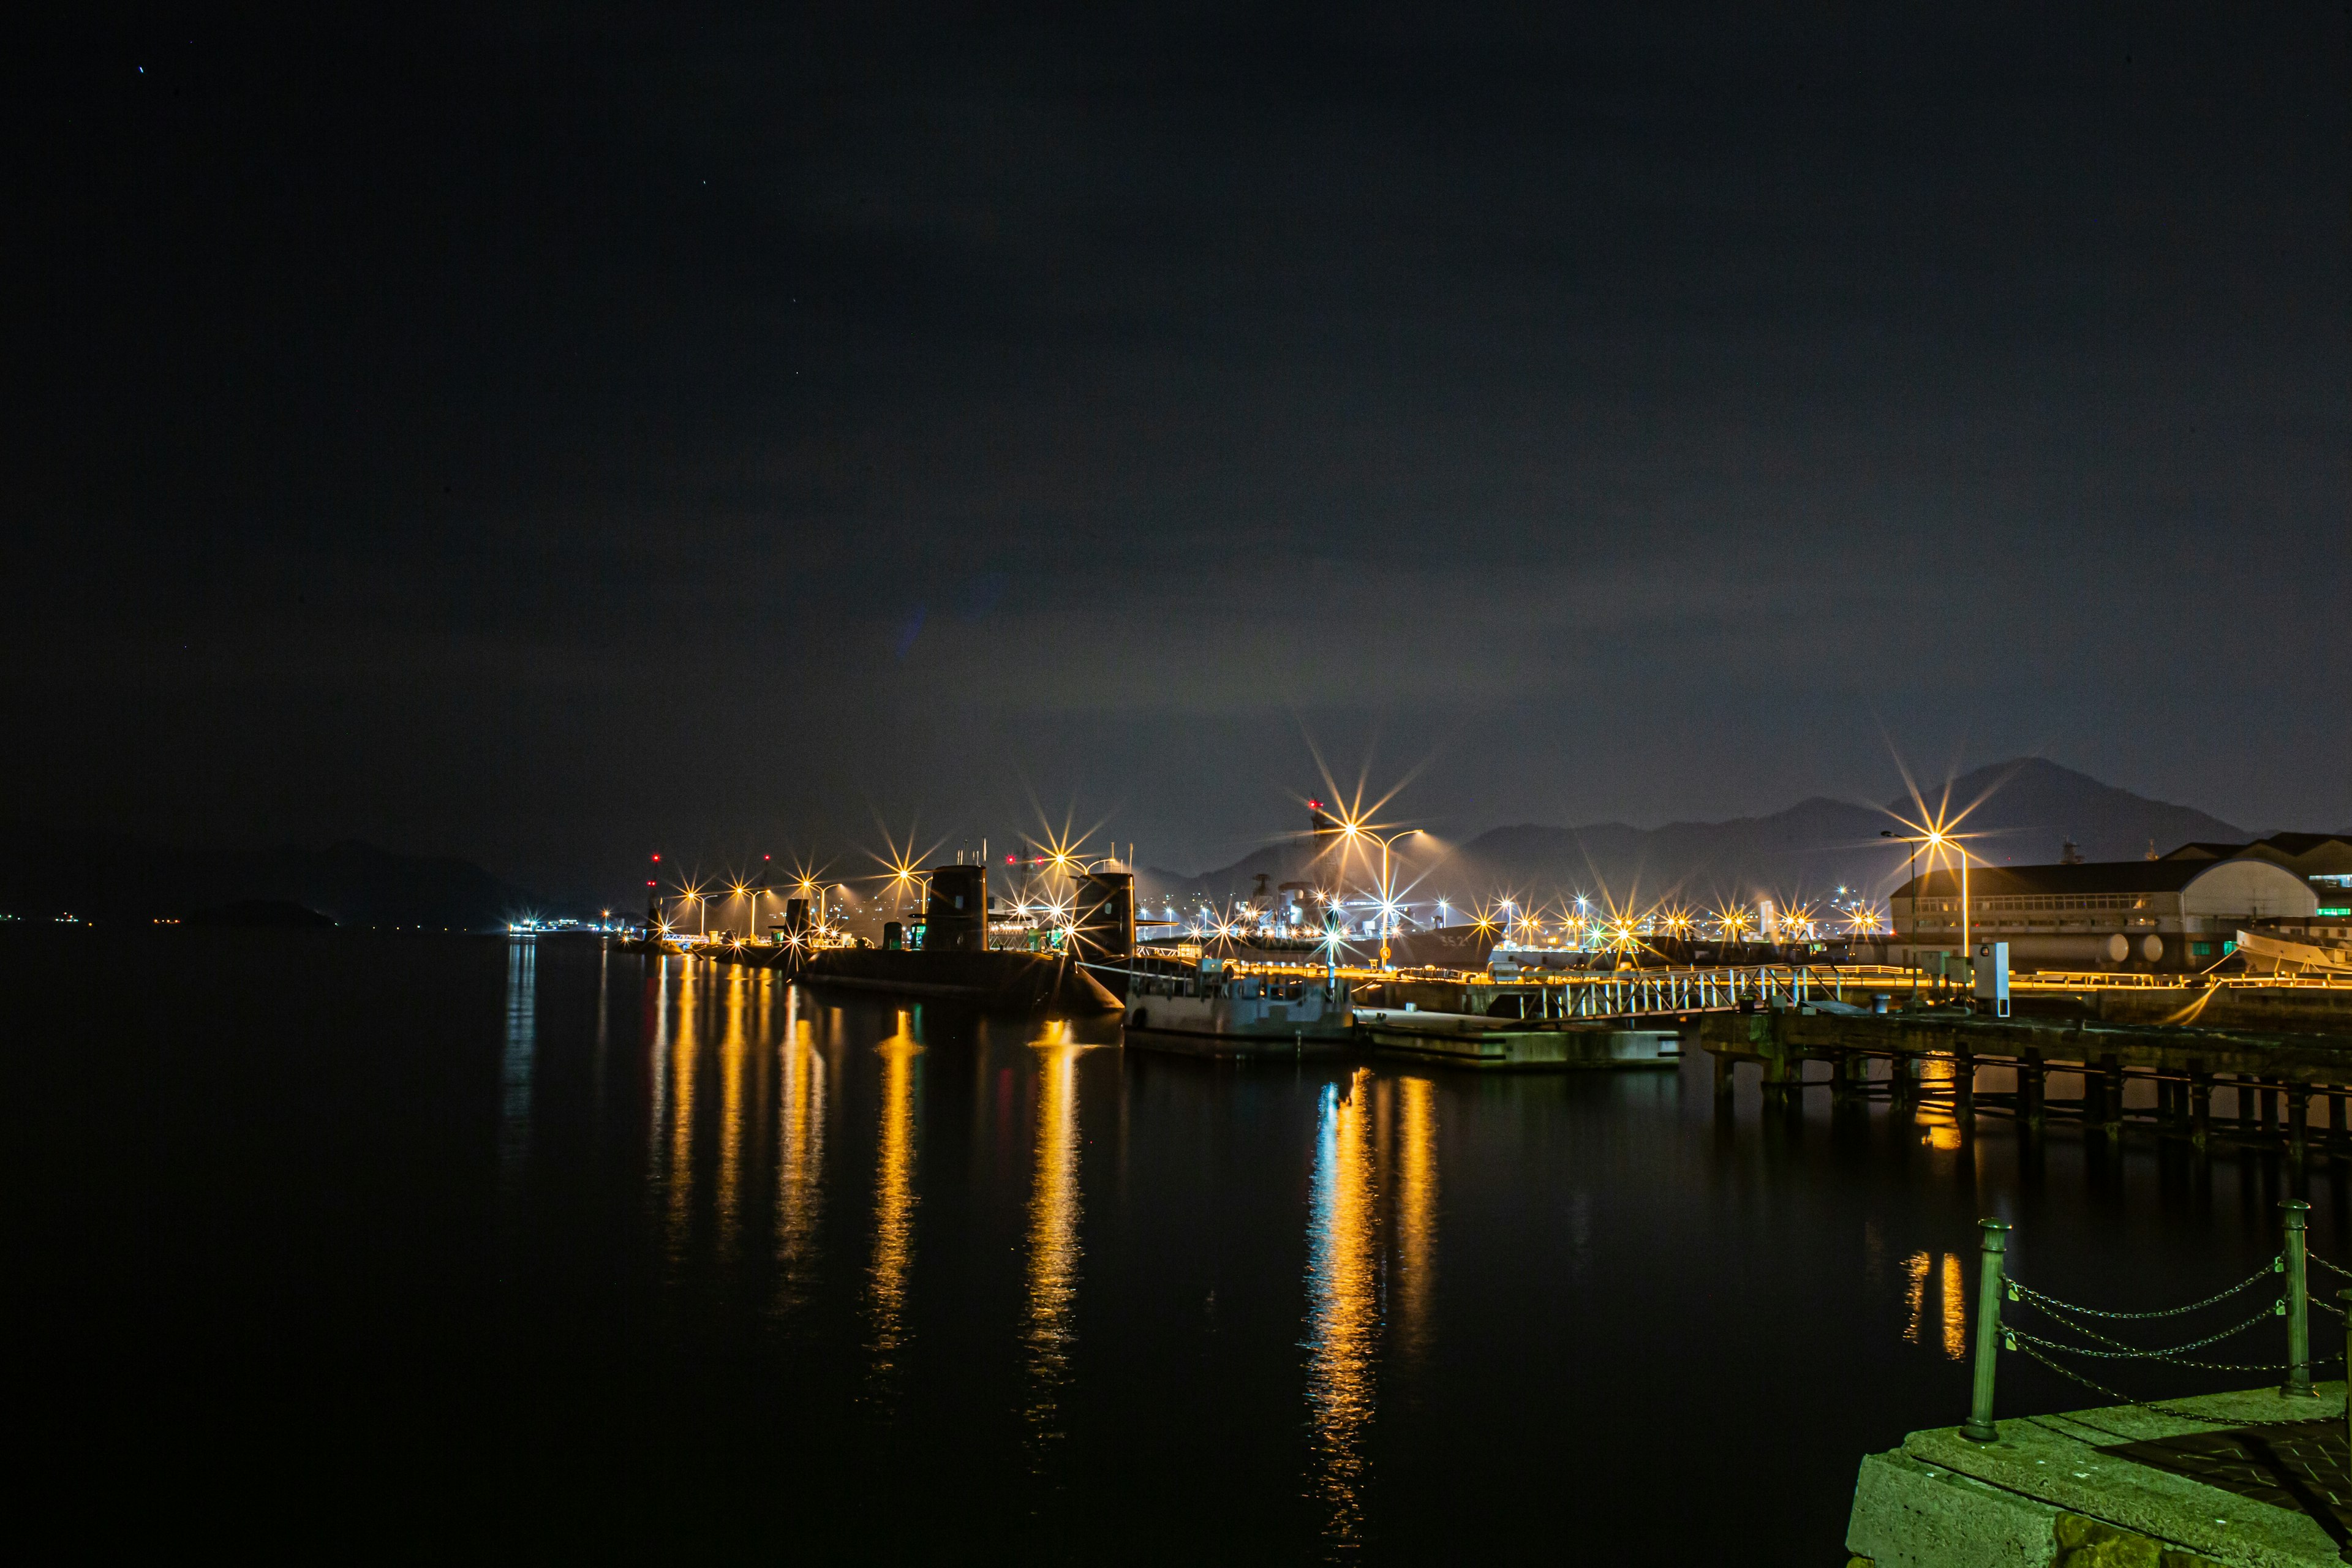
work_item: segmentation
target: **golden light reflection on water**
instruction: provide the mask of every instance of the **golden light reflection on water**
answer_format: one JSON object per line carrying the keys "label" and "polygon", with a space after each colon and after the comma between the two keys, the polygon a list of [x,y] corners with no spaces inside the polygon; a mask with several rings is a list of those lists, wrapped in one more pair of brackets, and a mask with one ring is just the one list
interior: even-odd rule
{"label": "golden light reflection on water", "polygon": [[1965,1283],[1962,1259],[1956,1254],[1946,1254],[1943,1258],[1942,1281],[1943,1349],[1948,1359],[1964,1360],[1967,1354]]}
{"label": "golden light reflection on water", "polygon": [[675,1027],[669,1053],[669,1143],[666,1173],[667,1184],[667,1234],[673,1258],[683,1252],[691,1218],[695,1100],[698,1049],[698,1010],[701,1000],[693,964],[681,964],[677,997],[674,1011]]}
{"label": "golden light reflection on water", "polygon": [[727,990],[725,1020],[719,1047],[721,1076],[721,1117],[716,1194],[719,1243],[722,1256],[731,1256],[738,1234],[740,1185],[744,1127],[744,1078],[749,1049],[746,1016],[750,985],[740,969],[731,974]]}
{"label": "golden light reflection on water", "polygon": [[1403,1350],[1417,1356],[1426,1344],[1435,1257],[1437,1184],[1434,1085],[1426,1079],[1404,1078],[1399,1084],[1400,1150],[1397,1173],[1398,1240],[1400,1265],[1397,1293]]}
{"label": "golden light reflection on water", "polygon": [[825,1094],[825,1062],[816,1048],[809,1022],[798,1016],[795,998],[788,993],[784,1039],[780,1047],[781,1060],[775,1241],[783,1306],[796,1305],[815,1261],[817,1226],[821,1215]]}
{"label": "golden light reflection on water", "polygon": [[1056,1022],[1036,1044],[1037,1102],[1035,1164],[1029,1215],[1027,1300],[1023,1333],[1031,1386],[1027,1419],[1033,1442],[1046,1442],[1062,1436],[1055,1427],[1058,1394],[1066,1379],[1080,1250],[1078,1233],[1081,1206],[1076,1062],[1084,1047],[1072,1040],[1067,1024]]}
{"label": "golden light reflection on water", "polygon": [[1323,1097],[1310,1201],[1307,1398],[1316,1466],[1313,1492],[1327,1509],[1326,1539],[1337,1550],[1354,1550],[1362,1541],[1365,1463],[1361,1442],[1375,1405],[1374,1359],[1380,1325],[1375,1173],[1370,1155],[1370,1071],[1359,1068],[1347,1087],[1328,1086]]}
{"label": "golden light reflection on water", "polygon": [[1960,1256],[1943,1254],[1940,1270],[1936,1266],[1935,1256],[1922,1250],[1905,1259],[1906,1325],[1903,1336],[1907,1342],[1925,1345],[1929,1327],[1926,1310],[1927,1286],[1931,1275],[1937,1278],[1940,1294],[1938,1344],[1949,1360],[1965,1360],[1967,1352],[1965,1266]]}
{"label": "golden light reflection on water", "polygon": [[904,1314],[906,1279],[911,1257],[917,1196],[914,1189],[916,1059],[922,1048],[910,1032],[908,1013],[899,1011],[895,1033],[875,1047],[884,1063],[876,1194],[873,1255],[869,1274],[873,1365],[876,1375],[886,1377],[895,1370],[897,1355],[905,1344]]}
{"label": "golden light reflection on water", "polygon": [[1924,1303],[1927,1280],[1933,1270],[1933,1260],[1930,1254],[1921,1250],[1904,1260],[1906,1278],[1906,1302],[1907,1318],[1904,1336],[1906,1342],[1922,1343]]}

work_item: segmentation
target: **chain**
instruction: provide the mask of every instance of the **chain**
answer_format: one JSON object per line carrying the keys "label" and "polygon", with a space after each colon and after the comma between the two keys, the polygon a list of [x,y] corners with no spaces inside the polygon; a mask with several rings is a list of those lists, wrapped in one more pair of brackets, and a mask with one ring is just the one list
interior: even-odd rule
{"label": "chain", "polygon": [[[2032,1334],[2025,1331],[2004,1328],[2003,1334],[2023,1342],[2028,1341],[2051,1352],[2116,1360],[2150,1359],[2193,1369],[2237,1373],[2267,1373],[2291,1370],[2290,1363],[2229,1363],[2200,1361],[2167,1353],[2147,1352],[2102,1352],[2077,1346],[2063,1344]],[[2306,1363],[2313,1367],[2330,1364],[2341,1356]]]}
{"label": "chain", "polygon": [[2184,1306],[2158,1310],[2137,1312],[2110,1311],[2079,1306],[2047,1296],[2018,1281],[2012,1277],[2004,1277],[2008,1285],[2039,1305],[2051,1309],[2060,1308],[2095,1317],[2114,1320],[2147,1320],[2184,1315],[2215,1304],[2246,1289],[2279,1270],[2280,1261],[2274,1258],[2273,1262],[2245,1279],[2205,1300]]}
{"label": "chain", "polygon": [[[2199,1349],[2245,1331],[2276,1314],[2275,1306],[2264,1310],[2237,1324],[2200,1340],[2161,1349],[2135,1346],[2105,1335],[2045,1307],[2042,1310],[2065,1326],[2114,1349],[2103,1351],[2059,1345],[2048,1341],[2042,1342],[2052,1348],[2106,1359],[2133,1359],[2141,1358],[2174,1361],[2183,1352]],[[2265,1367],[2231,1368],[2231,1370],[2270,1370]]]}
{"label": "chain", "polygon": [[2324,1267],[2348,1279],[2352,1279],[2352,1269],[2348,1269],[2306,1249],[2305,1257],[2308,1261],[2319,1263]]}
{"label": "chain", "polygon": [[2315,1297],[2307,1298],[2308,1304],[2318,1307],[2341,1318],[2347,1317],[2346,1309]]}
{"label": "chain", "polygon": [[2053,1371],[2114,1401],[2158,1414],[2216,1426],[2231,1427],[2305,1425],[2311,1420],[2324,1418],[2343,1419],[2342,1415],[2332,1417],[2259,1418],[2221,1417],[2209,1414],[2188,1411],[2165,1402],[2136,1400],[2079,1373],[2041,1353],[2028,1336],[2019,1335],[2020,1349]]}

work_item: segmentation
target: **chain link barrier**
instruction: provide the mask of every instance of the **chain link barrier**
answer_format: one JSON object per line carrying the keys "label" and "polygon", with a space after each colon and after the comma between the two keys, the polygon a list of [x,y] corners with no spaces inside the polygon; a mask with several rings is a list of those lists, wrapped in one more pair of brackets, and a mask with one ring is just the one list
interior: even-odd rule
{"label": "chain link barrier", "polygon": [[[2285,1273],[2285,1257],[2282,1253],[2259,1271],[2208,1298],[2180,1307],[2144,1311],[2114,1311],[2063,1301],[2004,1274],[2002,1283],[2007,1300],[2040,1310],[2045,1317],[2099,1346],[2064,1343],[2003,1321],[1999,1326],[2004,1348],[2022,1352],[2052,1371],[2111,1400],[2161,1415],[2219,1426],[2292,1426],[2324,1417],[2231,1419],[2188,1410],[2172,1401],[2135,1399],[2053,1359],[2063,1355],[2114,1361],[2150,1360],[2191,1369],[2238,1373],[2293,1372],[2290,1363],[2223,1363],[2193,1358],[2187,1354],[2254,1329],[2267,1319],[2287,1315],[2288,1302],[2284,1296],[2242,1321],[2204,1337],[2168,1347],[2135,1346],[2079,1320],[2084,1317],[2116,1321],[2165,1320],[2209,1309],[2242,1293],[2268,1277]],[[2352,1271],[2305,1250],[2305,1257],[2352,1280]],[[2331,1366],[2346,1360],[2342,1353],[2308,1360],[2306,1369]],[[2344,1309],[2306,1293],[2305,1299],[2343,1319]]]}
{"label": "chain link barrier", "polygon": [[2247,1279],[2201,1300],[2176,1308],[2139,1312],[2110,1311],[2062,1301],[2021,1285],[2011,1277],[2004,1276],[2010,1285],[2046,1309],[2062,1309],[2086,1316],[2113,1320],[2148,1320],[2182,1316],[2217,1304],[2282,1270],[2283,1259],[2276,1258]]}
{"label": "chain link barrier", "polygon": [[2280,1312],[2283,1303],[2276,1303],[2240,1322],[2204,1338],[2167,1348],[2138,1347],[2112,1338],[2045,1308],[2047,1314],[2070,1329],[2113,1348],[2102,1350],[2062,1343],[2031,1335],[2004,1322],[2003,1331],[2020,1337],[2030,1337],[2049,1351],[2110,1360],[2156,1360],[2204,1370],[2241,1372],[2289,1371],[2288,1363],[2227,1363],[2188,1360],[2183,1353],[2208,1346],[2248,1330]]}
{"label": "chain link barrier", "polygon": [[2137,1400],[2080,1373],[2043,1354],[2030,1335],[2015,1335],[2016,1347],[2051,1370],[2116,1403],[2179,1419],[2184,1419],[2220,1427],[2273,1426],[2301,1426],[2318,1419],[2345,1420],[2347,1413],[2342,1410],[2316,1416],[2270,1418],[2227,1416],[2185,1409],[2169,1401]]}

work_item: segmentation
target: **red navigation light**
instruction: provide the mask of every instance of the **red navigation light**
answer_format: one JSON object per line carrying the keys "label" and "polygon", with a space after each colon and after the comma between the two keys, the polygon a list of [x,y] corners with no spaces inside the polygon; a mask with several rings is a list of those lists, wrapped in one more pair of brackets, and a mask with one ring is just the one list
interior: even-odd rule
{"label": "red navigation light", "polygon": [[651,858],[654,862],[658,862],[661,858],[659,854],[654,854]]}
{"label": "red navigation light", "polygon": [[657,885],[655,880],[649,879],[646,885],[649,887],[654,887]]}
{"label": "red navigation light", "polygon": [[1006,865],[1013,865],[1018,864],[1017,856],[1009,853],[1005,858]]}
{"label": "red navigation light", "polygon": [[763,855],[763,861],[772,860],[772,857],[768,855]]}
{"label": "red navigation light", "polygon": [[1321,804],[1319,800],[1310,799],[1309,804],[1311,810],[1321,810]]}

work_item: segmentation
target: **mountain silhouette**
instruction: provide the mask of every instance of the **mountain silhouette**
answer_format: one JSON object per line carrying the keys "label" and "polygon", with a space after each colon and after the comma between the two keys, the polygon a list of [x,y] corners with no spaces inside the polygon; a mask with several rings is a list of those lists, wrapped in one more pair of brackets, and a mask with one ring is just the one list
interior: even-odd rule
{"label": "mountain silhouette", "polygon": [[[1906,795],[1884,805],[1812,797],[1768,816],[1714,822],[1677,822],[1646,829],[1613,822],[1571,827],[1524,824],[1490,829],[1440,858],[1415,858],[1408,842],[1394,874],[1418,901],[1442,895],[1466,908],[1509,895],[1521,903],[1562,904],[1577,897],[1643,907],[1660,901],[1702,907],[1768,897],[1788,903],[1820,901],[1842,888],[1882,900],[1907,875],[1908,847],[1880,834],[1908,832],[1898,818],[1920,820],[1920,806]],[[1968,813],[1959,828],[1979,864],[2044,864],[2058,861],[2070,838],[2085,860],[2130,860],[2192,840],[2246,842],[2252,834],[2195,808],[2150,799],[2038,757],[1984,766],[1924,793],[1928,812]],[[1269,881],[1318,880],[1302,842],[1266,847],[1227,867],[1190,878],[1150,869],[1141,879],[1152,899],[1223,901],[1249,896],[1261,871]],[[1360,861],[1347,880],[1360,889],[1372,879]]]}
{"label": "mountain silhouette", "polygon": [[14,840],[24,847],[0,863],[0,910],[28,918],[68,912],[100,921],[182,918],[254,902],[287,903],[317,911],[344,928],[391,927],[468,931],[499,928],[517,913],[546,909],[538,898],[463,858],[404,855],[351,839],[318,850],[295,846],[252,851],[194,850],[128,836],[20,832]]}

